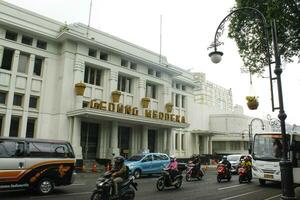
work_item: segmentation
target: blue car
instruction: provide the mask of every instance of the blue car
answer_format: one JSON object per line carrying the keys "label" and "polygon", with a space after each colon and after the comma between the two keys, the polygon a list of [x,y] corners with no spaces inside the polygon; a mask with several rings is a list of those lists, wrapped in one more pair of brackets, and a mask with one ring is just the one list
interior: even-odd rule
{"label": "blue car", "polygon": [[161,173],[162,169],[167,166],[170,162],[170,158],[167,154],[159,153],[147,153],[145,154],[137,154],[131,157],[127,160],[126,159],[125,163],[129,168],[129,173],[133,175],[136,178],[140,178],[141,175],[148,175],[157,174]]}

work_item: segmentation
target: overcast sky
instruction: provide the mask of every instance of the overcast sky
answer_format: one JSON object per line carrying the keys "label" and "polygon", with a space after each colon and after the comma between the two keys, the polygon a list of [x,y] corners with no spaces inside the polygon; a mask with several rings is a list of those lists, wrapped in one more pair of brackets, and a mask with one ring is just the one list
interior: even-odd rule
{"label": "overcast sky", "polygon": [[[221,39],[225,44],[220,48],[224,53],[222,62],[218,64],[211,64],[207,48],[211,43],[218,25],[224,17],[228,14],[230,9],[234,4],[235,0],[212,0],[206,1],[192,0],[93,0],[90,26],[120,38],[158,53],[160,52],[160,15],[162,15],[162,54],[167,57],[168,62],[185,69],[189,69],[193,72],[205,72],[207,80],[228,88],[232,88],[234,104],[243,105],[245,114],[256,117],[265,118],[268,113],[277,118],[278,111],[272,113],[271,106],[269,79],[263,78],[258,79],[254,77],[253,84],[255,95],[259,97],[260,104],[257,111],[249,111],[246,105],[245,96],[249,95],[250,86],[249,82],[249,74],[241,74],[239,66],[243,65],[240,58],[234,41],[227,38],[227,33],[226,29]],[[4,0],[11,3],[30,10],[59,21],[68,23],[81,22],[88,25],[90,0]],[[288,117],[286,121],[291,124],[296,124],[300,125],[299,109],[300,97],[299,93],[300,89],[300,64],[296,62],[292,64],[287,64],[283,66],[284,70],[282,76],[285,111]]]}

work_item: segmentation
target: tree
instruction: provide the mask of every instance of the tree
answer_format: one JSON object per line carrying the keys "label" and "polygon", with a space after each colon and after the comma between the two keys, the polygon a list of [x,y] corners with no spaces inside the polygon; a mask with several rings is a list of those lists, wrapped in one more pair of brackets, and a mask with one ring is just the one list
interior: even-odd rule
{"label": "tree", "polygon": [[[244,7],[250,7],[258,9],[266,18],[268,24],[270,24],[272,19],[276,20],[277,31],[278,37],[279,51],[282,56],[284,62],[292,62],[294,57],[296,56],[300,59],[300,0],[236,0],[236,6],[231,9],[233,10]],[[241,67],[243,71],[248,71],[252,74],[258,73],[259,74],[263,73],[267,64],[268,66],[268,60],[266,56],[267,51],[262,21],[258,14],[253,11],[248,11],[246,10],[241,12],[237,12],[231,16],[228,36],[236,41],[239,51],[239,53],[245,65]],[[268,25],[269,35],[269,44],[271,44],[271,29]],[[272,55],[272,47],[270,46],[271,53]]]}

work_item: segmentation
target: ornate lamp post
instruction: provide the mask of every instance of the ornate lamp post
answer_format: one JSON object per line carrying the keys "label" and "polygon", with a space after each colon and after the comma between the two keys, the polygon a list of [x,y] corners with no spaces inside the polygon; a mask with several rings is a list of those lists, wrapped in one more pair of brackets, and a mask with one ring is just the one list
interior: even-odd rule
{"label": "ornate lamp post", "polygon": [[[273,46],[275,61],[275,68],[274,73],[276,74],[276,78],[272,78],[271,59],[269,44],[269,36],[268,32],[266,19],[264,15],[258,10],[254,8],[250,7],[244,7],[232,11],[222,20],[217,29],[215,35],[213,44],[211,46],[215,50],[209,54],[213,63],[220,63],[223,53],[219,51],[217,51],[217,47],[223,44],[218,41],[223,32],[224,25],[227,19],[235,13],[240,12],[251,12],[256,14],[262,20],[263,24],[264,35],[265,43],[267,49],[266,54],[268,61],[269,71],[270,77],[271,93],[272,107],[272,111],[278,109],[279,111],[278,117],[280,121],[282,137],[283,139],[283,154],[280,163],[282,194],[281,199],[296,199],[294,190],[293,185],[293,178],[292,163],[288,157],[288,142],[286,133],[285,120],[287,116],[284,110],[282,89],[281,78],[281,73],[282,73],[280,56],[278,50],[277,33],[275,20],[272,20],[271,24],[272,34]],[[279,107],[274,107],[273,94],[273,88],[272,81],[277,79],[278,96]]]}

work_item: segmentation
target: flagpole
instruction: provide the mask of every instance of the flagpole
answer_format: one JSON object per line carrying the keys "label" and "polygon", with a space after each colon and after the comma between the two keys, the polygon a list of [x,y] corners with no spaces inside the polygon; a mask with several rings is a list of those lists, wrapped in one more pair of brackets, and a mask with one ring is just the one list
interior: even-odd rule
{"label": "flagpole", "polygon": [[162,54],[161,56],[162,52],[162,15],[160,15],[160,51],[159,60],[159,64],[161,64],[162,60]]}
{"label": "flagpole", "polygon": [[86,32],[87,37],[88,37],[90,25],[91,14],[92,8],[92,0],[90,2],[89,16],[88,25],[87,30],[87,34]]}

